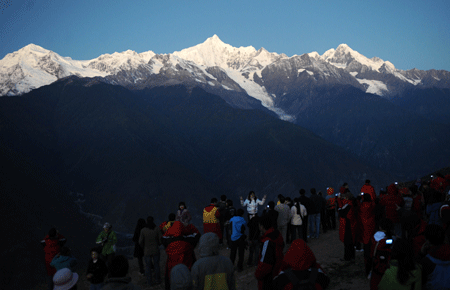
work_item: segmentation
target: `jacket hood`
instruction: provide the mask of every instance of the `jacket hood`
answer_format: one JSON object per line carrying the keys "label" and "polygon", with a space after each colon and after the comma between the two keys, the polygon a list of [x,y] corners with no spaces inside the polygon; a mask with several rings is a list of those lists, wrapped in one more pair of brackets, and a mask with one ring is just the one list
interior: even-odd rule
{"label": "jacket hood", "polygon": [[298,271],[306,270],[316,265],[316,259],[314,254],[307,244],[301,239],[298,239],[293,241],[289,249],[286,253],[283,259],[283,265],[288,266],[293,270]]}
{"label": "jacket hood", "polygon": [[179,221],[175,221],[170,228],[168,228],[166,232],[165,232],[163,236],[168,236],[177,237],[182,236],[183,228],[184,227],[182,223]]}
{"label": "jacket hood", "polygon": [[185,264],[181,263],[173,267],[170,273],[170,282],[171,290],[173,289],[182,290],[188,290],[192,289],[192,279],[191,274],[188,268]]}
{"label": "jacket hood", "polygon": [[380,231],[379,231],[375,233],[374,236],[375,241],[378,242],[386,237],[386,234],[384,232]]}
{"label": "jacket hood", "polygon": [[219,239],[218,237],[215,233],[209,232],[201,236],[199,243],[199,253],[201,258],[205,257],[214,256],[219,254]]}

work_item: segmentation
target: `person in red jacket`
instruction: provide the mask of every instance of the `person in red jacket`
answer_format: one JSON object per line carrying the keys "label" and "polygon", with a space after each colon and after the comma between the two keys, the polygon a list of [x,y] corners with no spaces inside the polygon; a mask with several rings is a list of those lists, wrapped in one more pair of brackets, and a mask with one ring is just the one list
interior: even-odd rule
{"label": "person in red jacket", "polygon": [[371,196],[371,200],[374,201],[375,201],[376,197],[376,195],[374,187],[370,184],[370,180],[368,179],[367,179],[362,187],[360,192],[369,194]]}
{"label": "person in red jacket", "polygon": [[373,236],[371,244],[372,244],[371,248],[372,264],[370,278],[370,290],[377,290],[382,277],[387,268],[388,268],[391,257],[391,249],[394,241],[392,232],[393,228],[393,222],[389,219],[385,218],[380,221],[379,226],[379,230]]}
{"label": "person in red jacket", "polygon": [[274,288],[272,283],[273,279],[279,272],[283,258],[284,241],[280,232],[273,228],[271,219],[269,215],[263,215],[260,220],[259,229],[262,234],[261,241],[261,251],[259,256],[259,260],[257,268],[255,272],[255,276],[258,281],[258,290],[270,290]]}
{"label": "person in red jacket", "polygon": [[168,290],[170,289],[170,273],[172,268],[178,264],[182,263],[186,265],[190,270],[192,266],[195,261],[194,248],[196,246],[188,242],[183,234],[188,234],[184,228],[184,225],[179,221],[175,221],[170,228],[169,227],[163,236],[162,242],[166,249],[167,258],[166,262],[165,271],[165,289]]}
{"label": "person in red jacket", "polygon": [[394,183],[389,185],[387,191],[387,195],[384,195],[380,200],[381,205],[385,206],[386,218],[390,219],[394,224],[394,228],[395,234],[399,237],[401,237],[402,233],[400,220],[399,211],[404,204],[404,200],[400,195],[398,191],[398,184]]}
{"label": "person in red jacket", "polygon": [[[314,254],[307,244],[302,239],[298,239],[293,241],[282,262],[279,274],[274,280],[274,289],[287,290],[291,290],[296,289],[294,284],[307,286],[312,286],[317,290],[325,289],[329,283],[329,278],[324,274],[323,270],[317,262]],[[297,279],[299,283],[293,282]]]}
{"label": "person in red jacket", "polygon": [[364,260],[365,264],[366,276],[369,274],[372,262],[370,253],[371,245],[371,240],[375,232],[375,204],[372,200],[370,194],[366,193],[363,196],[362,202],[360,206],[360,218],[362,226],[362,233],[361,238],[364,245]]}
{"label": "person in red jacket", "polygon": [[53,289],[53,282],[52,278],[56,272],[56,269],[50,265],[54,257],[59,253],[61,248],[66,242],[66,238],[57,231],[56,228],[51,228],[48,233],[48,234],[41,242],[44,248],[45,256],[45,264],[47,272],[48,278],[48,283],[49,289]]}
{"label": "person in red jacket", "polygon": [[203,209],[203,227],[204,233],[211,232],[216,233],[219,238],[219,243],[221,244],[223,243],[223,239],[222,232],[220,226],[220,213],[218,207],[216,206],[217,202],[217,198],[212,198],[211,200],[211,204]]}
{"label": "person in red jacket", "polygon": [[339,226],[339,235],[340,239],[344,244],[344,261],[350,261],[355,259],[355,250],[354,246],[356,242],[357,218],[355,214],[354,205],[354,198],[350,191],[346,188],[344,193],[339,196],[337,200],[338,204],[338,210],[340,223]]}

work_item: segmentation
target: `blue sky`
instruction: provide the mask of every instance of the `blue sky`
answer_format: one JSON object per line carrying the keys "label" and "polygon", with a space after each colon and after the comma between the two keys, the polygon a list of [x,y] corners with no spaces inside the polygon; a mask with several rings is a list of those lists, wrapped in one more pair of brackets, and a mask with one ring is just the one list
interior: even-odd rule
{"label": "blue sky", "polygon": [[345,42],[353,49],[370,58],[376,56],[391,62],[399,69],[444,69],[450,71],[450,0],[441,0],[337,1],[302,0],[288,1],[180,0],[127,0],[94,0],[84,1],[46,0],[38,1],[0,0],[0,58],[29,44],[34,43],[59,54],[79,60],[91,59],[106,53],[120,52],[129,49],[139,52],[151,50],[156,53],[171,53],[203,42],[216,33],[222,41],[236,47],[244,46],[263,47],[271,52],[284,53],[289,56],[316,51],[320,54]]}

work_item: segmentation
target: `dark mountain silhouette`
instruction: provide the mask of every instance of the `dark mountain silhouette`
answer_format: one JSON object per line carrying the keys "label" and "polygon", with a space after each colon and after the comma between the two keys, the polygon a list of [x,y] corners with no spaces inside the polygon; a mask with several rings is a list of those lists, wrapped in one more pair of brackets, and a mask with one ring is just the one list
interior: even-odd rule
{"label": "dark mountain silhouette", "polygon": [[[100,222],[112,222],[115,231],[131,233],[138,218],[153,215],[158,223],[163,221],[169,213],[175,211],[179,201],[185,201],[194,217],[194,224],[201,225],[201,210],[212,198],[225,194],[236,201],[238,197],[254,190],[261,196],[265,194],[273,201],[278,193],[290,196],[297,195],[299,188],[338,186],[344,182],[358,187],[369,176],[375,186],[382,187],[389,183],[394,177],[364,164],[341,148],[294,124],[282,121],[260,110],[245,110],[233,108],[222,99],[199,88],[187,88],[181,85],[160,87],[138,91],[130,91],[123,87],[106,84],[95,79],[82,79],[70,77],[13,98],[0,98],[0,135],[2,170],[1,190],[7,205],[2,231],[12,235],[2,255],[4,261],[11,261],[10,257],[29,255],[12,266],[7,265],[5,285],[17,285],[24,268],[36,278],[44,274],[43,255],[39,240],[43,238],[51,226],[57,226],[68,238],[76,256],[83,261],[99,230],[86,212],[104,217]],[[81,193],[81,212],[69,192]]]}
{"label": "dark mountain silhouette", "polygon": [[[413,92],[415,97],[404,98],[394,103],[379,96],[365,93],[358,89],[350,86],[335,85],[319,87],[312,86],[302,88],[292,94],[288,94],[278,99],[279,105],[288,113],[296,116],[295,123],[310,130],[321,137],[347,150],[373,166],[381,168],[391,173],[401,174],[403,179],[412,179],[439,168],[447,166],[450,162],[450,149],[447,145],[450,141],[450,126],[444,123],[443,109],[438,109],[436,115],[432,113],[433,108],[437,108],[438,104],[420,107],[418,98],[424,105],[426,90]],[[445,90],[440,89],[441,94],[436,96],[444,108],[448,106],[445,99]]]}

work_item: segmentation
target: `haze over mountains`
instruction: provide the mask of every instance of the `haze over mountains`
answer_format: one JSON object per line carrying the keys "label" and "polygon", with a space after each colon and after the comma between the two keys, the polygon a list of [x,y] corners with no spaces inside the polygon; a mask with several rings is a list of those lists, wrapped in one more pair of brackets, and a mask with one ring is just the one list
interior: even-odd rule
{"label": "haze over mountains", "polygon": [[[29,45],[0,59],[0,152],[3,165],[1,190],[8,193],[8,207],[5,213],[11,220],[24,221],[18,215],[27,212],[32,216],[46,218],[32,225],[45,227],[54,218],[58,227],[67,226],[71,219],[61,209],[55,217],[48,214],[55,205],[63,208],[75,198],[65,196],[68,192],[80,192],[79,204],[85,213],[98,214],[121,231],[132,231],[138,218],[153,214],[159,222],[176,209],[178,201],[186,201],[197,222],[201,221],[201,208],[208,204],[211,197],[225,194],[234,200],[252,190],[273,200],[279,193],[295,197],[300,189],[336,187],[347,181],[355,193],[367,177],[371,179],[377,190],[396,180],[411,180],[450,164],[450,74],[446,71],[397,70],[392,63],[376,58],[367,58],[343,44],[320,55],[315,52],[290,57],[251,47],[236,48],[222,42],[216,35],[201,44],[172,54],[136,53],[132,51],[104,55],[89,61],[72,60],[35,45]],[[67,206],[67,214],[79,221],[85,221],[90,215],[83,215],[73,205]],[[39,240],[48,229],[33,232],[34,240]],[[16,211],[25,196],[29,201],[23,211]],[[25,182],[16,192],[13,186],[21,180]],[[9,224],[8,229],[21,228],[18,222]],[[41,203],[50,196],[54,203]],[[2,255],[13,255],[15,251],[6,251]],[[71,225],[79,233],[84,229]],[[20,251],[25,244],[14,249]]]}

